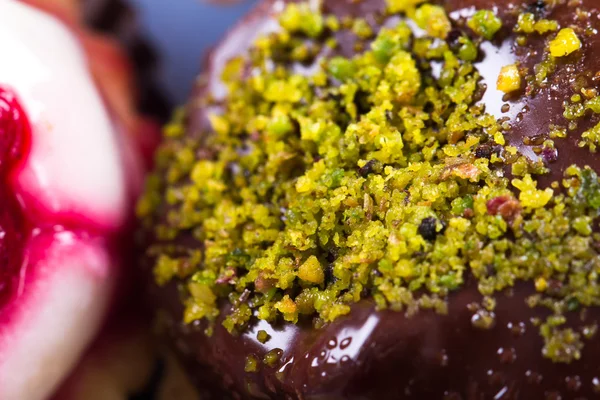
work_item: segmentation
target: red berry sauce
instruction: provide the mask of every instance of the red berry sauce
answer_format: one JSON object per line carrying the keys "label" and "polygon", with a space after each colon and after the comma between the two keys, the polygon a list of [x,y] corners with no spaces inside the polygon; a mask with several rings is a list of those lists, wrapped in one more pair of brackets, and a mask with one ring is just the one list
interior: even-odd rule
{"label": "red berry sauce", "polygon": [[26,217],[22,206],[14,189],[14,174],[23,164],[30,150],[31,136],[31,129],[27,117],[14,92],[0,85],[0,307],[8,302],[18,290],[22,268],[24,261],[24,251],[26,242],[30,235],[31,225]]}

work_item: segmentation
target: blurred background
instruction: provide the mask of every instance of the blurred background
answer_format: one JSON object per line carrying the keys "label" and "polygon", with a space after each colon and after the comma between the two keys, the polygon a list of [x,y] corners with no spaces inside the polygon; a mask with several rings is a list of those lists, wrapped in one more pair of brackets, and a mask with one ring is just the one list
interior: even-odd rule
{"label": "blurred background", "polygon": [[205,0],[128,0],[128,3],[136,9],[137,17],[142,31],[158,53],[160,60],[158,73],[161,86],[166,90],[168,97],[176,104],[181,104],[185,101],[194,80],[200,70],[202,57],[224,34],[233,24],[255,4],[257,0],[217,1],[209,2]]}

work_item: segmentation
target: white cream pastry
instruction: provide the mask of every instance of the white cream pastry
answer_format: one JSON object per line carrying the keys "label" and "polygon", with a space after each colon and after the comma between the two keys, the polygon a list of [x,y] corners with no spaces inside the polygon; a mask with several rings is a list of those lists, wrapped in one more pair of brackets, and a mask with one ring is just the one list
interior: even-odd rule
{"label": "white cream pastry", "polygon": [[121,245],[132,197],[142,178],[138,152],[119,128],[122,124],[112,118],[90,72],[88,61],[74,34],[55,18],[15,0],[1,0],[0,5],[0,177],[0,400],[46,399],[66,376],[97,332],[109,306],[121,267]]}

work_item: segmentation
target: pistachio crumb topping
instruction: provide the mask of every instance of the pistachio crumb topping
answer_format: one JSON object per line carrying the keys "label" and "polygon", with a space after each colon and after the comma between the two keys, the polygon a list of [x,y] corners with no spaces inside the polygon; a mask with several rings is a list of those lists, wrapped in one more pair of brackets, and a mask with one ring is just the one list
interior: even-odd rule
{"label": "pistachio crumb topping", "polygon": [[[525,281],[532,286],[529,306],[550,308],[552,316],[538,325],[546,343],[542,353],[559,363],[579,359],[585,337],[567,326],[565,314],[574,308],[600,306],[598,235],[594,228],[600,206],[600,184],[596,171],[584,166],[572,166],[552,186],[540,187],[537,177],[548,172],[543,163],[530,161],[504,139],[510,125],[487,113],[479,100],[484,89],[476,64],[481,40],[464,34],[451,38],[452,25],[443,8],[422,1],[387,0],[388,17],[399,13],[400,21],[375,32],[363,21],[343,23],[302,3],[288,5],[279,17],[281,30],[258,38],[247,54],[229,61],[221,76],[229,94],[223,102],[206,98],[212,131],[185,136],[186,113],[181,111],[165,129],[165,138],[156,158],[156,168],[136,209],[155,241],[147,253],[155,260],[154,274],[158,285],[178,283],[185,299],[184,322],[218,319],[221,301],[228,301],[232,310],[222,322],[230,332],[243,330],[252,319],[296,321],[312,318],[317,327],[351,312],[352,304],[370,298],[379,309],[388,308],[411,315],[423,308],[447,314],[447,299],[467,285],[476,285],[484,300],[471,320],[474,326],[486,330],[494,326],[495,294]],[[551,41],[544,61],[523,77],[516,64],[504,67],[498,78],[498,89],[508,93],[521,89],[521,81],[543,83],[554,71],[553,57],[566,56],[582,46],[575,32],[567,27]],[[479,10],[466,22],[473,32],[491,41],[504,24],[491,10]],[[559,29],[556,22],[522,14],[513,30],[523,34],[546,35]],[[365,45],[352,58],[335,51],[337,29],[350,29]],[[596,96],[579,97],[564,110],[575,119],[600,109]],[[538,146],[552,156],[555,141],[567,137],[567,128],[555,126]],[[596,151],[600,136],[598,126],[583,134],[580,146]],[[314,63],[317,67],[309,74],[298,73],[289,65]],[[416,38],[405,19],[412,18],[427,34]],[[245,371],[257,371],[260,361],[249,355]],[[268,366],[274,364],[282,354],[275,350],[262,361]],[[263,330],[256,337],[262,344],[269,339]]]}
{"label": "pistachio crumb topping", "polygon": [[262,344],[264,344],[270,340],[270,335],[264,330],[259,330],[257,334],[257,340]]}
{"label": "pistachio crumb topping", "polygon": [[506,93],[514,92],[521,88],[521,78],[519,70],[516,64],[506,66],[502,67],[497,82],[497,89]]}
{"label": "pistachio crumb topping", "polygon": [[564,28],[559,31],[555,39],[552,40],[549,45],[551,55],[554,57],[563,57],[568,55],[580,49],[582,44],[579,38],[575,32],[572,28]]}
{"label": "pistachio crumb topping", "polygon": [[418,26],[426,31],[430,36],[445,39],[451,29],[451,24],[444,9],[440,6],[428,4],[424,4],[415,11],[414,15],[414,19]]}
{"label": "pistachio crumb topping", "polygon": [[250,354],[246,357],[244,371],[250,373],[254,373],[258,371],[259,369],[259,361],[255,355]]}
{"label": "pistachio crumb topping", "polygon": [[497,32],[502,28],[502,20],[495,15],[493,11],[489,10],[477,10],[474,14],[469,20],[468,25],[475,33],[483,37],[488,40],[492,40]]}
{"label": "pistachio crumb topping", "polygon": [[558,23],[555,21],[544,19],[540,19],[536,21],[535,15],[531,13],[523,13],[519,15],[517,24],[514,29],[515,32],[522,33],[530,34],[536,32],[543,35],[543,34],[556,31],[559,27]]}

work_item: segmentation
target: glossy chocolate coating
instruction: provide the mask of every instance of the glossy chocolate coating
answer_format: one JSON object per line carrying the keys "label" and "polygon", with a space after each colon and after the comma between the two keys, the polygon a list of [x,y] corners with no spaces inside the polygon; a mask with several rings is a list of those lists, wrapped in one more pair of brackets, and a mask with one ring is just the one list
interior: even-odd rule
{"label": "glossy chocolate coating", "polygon": [[[450,296],[447,317],[426,310],[408,318],[403,312],[374,311],[372,304],[365,302],[355,305],[351,314],[320,329],[314,329],[308,324],[271,326],[261,320],[240,336],[232,336],[217,322],[212,338],[203,334],[204,322],[190,327],[182,324],[182,308],[177,289],[173,284],[165,288],[151,287],[150,296],[161,310],[161,324],[199,388],[207,398],[222,399],[479,399],[591,399],[600,397],[600,341],[596,336],[585,343],[581,359],[570,364],[556,364],[542,356],[543,339],[530,319],[547,317],[544,310],[528,308],[524,299],[534,291],[531,283],[521,283],[507,293],[497,295],[496,322],[492,329],[482,330],[473,326],[474,310],[468,305],[482,301],[475,282],[471,281]],[[493,42],[481,45],[484,54],[478,66],[488,88],[482,99],[488,110],[499,118],[508,117],[512,125],[506,139],[531,158],[537,158],[532,149],[523,144],[523,138],[548,132],[550,123],[565,125],[562,102],[575,93],[571,85],[579,75],[587,76],[589,86],[597,84],[596,74],[600,61],[600,42],[596,35],[584,38],[582,51],[559,61],[548,85],[533,96],[526,96],[524,91],[503,101],[503,94],[495,89],[500,67],[517,62],[530,68],[541,60],[546,42],[540,38],[529,38],[527,46],[516,47],[510,29],[504,29]],[[188,134],[196,136],[207,129],[207,110],[201,99],[208,91],[217,97],[224,94],[217,77],[226,59],[245,50],[257,34],[276,28],[270,12],[282,4],[266,1],[232,31],[209,58],[206,78],[196,89],[195,101],[191,101]],[[476,9],[494,9],[509,27],[520,11],[528,9],[560,22],[561,26],[581,25],[576,16],[576,2],[590,13],[588,21],[595,28],[600,27],[594,0],[583,0],[549,7],[538,1],[464,0],[441,1],[455,21],[469,15]],[[572,164],[589,165],[598,170],[597,156],[576,144],[583,131],[598,123],[598,117],[587,115],[565,140],[557,140],[558,160],[549,164],[552,172],[542,179],[542,185],[560,179],[565,168]],[[327,11],[339,15],[361,16],[374,23],[384,6],[383,0],[326,0]],[[261,363],[258,372],[244,372],[246,358],[250,353],[260,360],[271,349],[282,349],[282,357],[274,368]],[[592,325],[600,320],[600,309],[589,309],[568,315],[571,323]],[[341,54],[352,55],[353,38],[346,34],[339,34]],[[258,330],[266,330],[272,338],[263,345],[256,338]],[[510,111],[501,112],[504,103],[510,104]]]}

